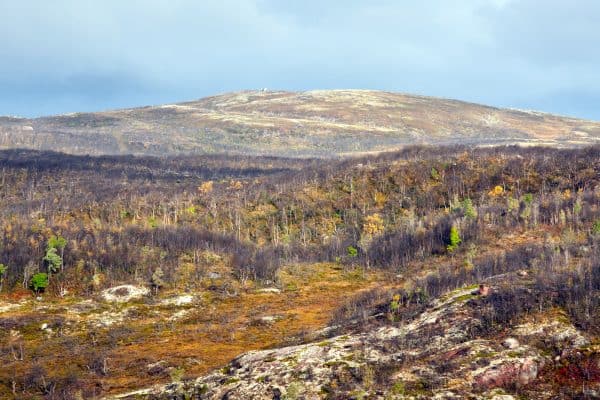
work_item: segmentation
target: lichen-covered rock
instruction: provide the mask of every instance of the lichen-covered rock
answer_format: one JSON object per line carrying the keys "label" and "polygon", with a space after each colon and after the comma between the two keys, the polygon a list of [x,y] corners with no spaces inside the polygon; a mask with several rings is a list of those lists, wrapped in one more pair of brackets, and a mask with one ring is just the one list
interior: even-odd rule
{"label": "lichen-covered rock", "polygon": [[170,316],[168,318],[169,321],[177,321],[185,318],[193,314],[195,310],[191,309],[183,309],[185,310],[180,310],[176,312]]}
{"label": "lichen-covered rock", "polygon": [[175,306],[177,307],[191,304],[195,301],[195,297],[191,295],[179,295],[181,296],[177,296],[164,299],[160,302],[160,305],[165,306]]}
{"label": "lichen-covered rock", "polygon": [[495,394],[489,399],[492,400],[515,400],[515,397],[511,395],[505,394]]}
{"label": "lichen-covered rock", "polygon": [[578,347],[586,346],[590,342],[583,334],[567,321],[563,321],[554,319],[552,320],[538,321],[522,324],[514,328],[515,336],[520,337],[528,341],[537,341],[542,340],[558,348],[573,346]]}
{"label": "lichen-covered rock", "polygon": [[149,294],[149,289],[145,287],[141,287],[132,285],[122,285],[110,288],[103,291],[101,296],[104,301],[111,302],[119,303],[126,302],[142,298]]}
{"label": "lichen-covered rock", "polygon": [[273,287],[266,287],[268,288],[263,288],[256,290],[256,293],[271,294],[280,294],[281,292],[281,290],[277,288]]}
{"label": "lichen-covered rock", "polygon": [[23,303],[5,303],[1,301],[0,302],[0,314],[17,309],[18,309],[23,306]]}
{"label": "lichen-covered rock", "polygon": [[503,344],[503,346],[509,349],[515,349],[519,347],[519,343],[517,339],[510,337],[504,340],[502,344]]}
{"label": "lichen-covered rock", "polygon": [[540,366],[542,363],[538,360],[531,358],[526,359],[506,360],[498,359],[491,365],[485,368],[480,372],[475,370],[473,382],[474,388],[480,390],[484,390],[497,387],[522,386],[534,381],[537,377]]}
{"label": "lichen-covered rock", "polygon": [[154,363],[148,364],[147,367],[147,373],[150,375],[159,375],[163,373],[167,370],[168,366],[168,364],[165,360],[161,360]]}

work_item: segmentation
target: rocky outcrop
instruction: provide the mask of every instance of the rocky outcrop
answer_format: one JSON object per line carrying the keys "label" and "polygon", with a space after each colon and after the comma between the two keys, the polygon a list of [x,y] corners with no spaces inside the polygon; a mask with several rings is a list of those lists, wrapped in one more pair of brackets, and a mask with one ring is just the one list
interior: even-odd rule
{"label": "rocky outcrop", "polygon": [[479,334],[482,323],[475,312],[477,299],[482,297],[465,287],[430,303],[427,309],[411,322],[401,325],[390,323],[359,333],[338,336],[312,343],[270,350],[247,352],[220,370],[194,380],[174,383],[118,396],[123,399],[141,398],[154,399],[348,399],[371,398],[377,399],[428,398],[450,399],[455,398],[508,399],[513,397],[503,389],[523,388],[535,383],[545,366],[555,361],[552,356],[541,347],[539,333],[544,333],[543,344],[555,348],[584,345],[588,342],[567,320],[538,321],[511,327],[507,335],[499,337],[483,337]]}
{"label": "rocky outcrop", "polygon": [[493,364],[487,367],[480,373],[476,372],[473,381],[474,388],[479,389],[486,389],[511,386],[512,385],[523,386],[532,382],[537,378],[539,370],[543,366],[544,360],[533,357],[529,357],[524,359],[506,360],[501,358],[496,360]]}
{"label": "rocky outcrop", "polygon": [[107,302],[122,303],[140,299],[149,294],[149,289],[145,287],[140,287],[132,285],[122,285],[120,286],[112,287],[103,291],[101,296],[103,300]]}

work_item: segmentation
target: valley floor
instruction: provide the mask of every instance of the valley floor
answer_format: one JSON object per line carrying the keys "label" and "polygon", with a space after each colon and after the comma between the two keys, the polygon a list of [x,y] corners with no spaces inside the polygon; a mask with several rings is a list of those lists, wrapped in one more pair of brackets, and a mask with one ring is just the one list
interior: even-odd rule
{"label": "valley floor", "polygon": [[[74,297],[33,299],[28,292],[0,298],[0,323],[10,334],[2,359],[1,380],[7,383],[3,388],[4,396],[10,396],[11,381],[23,380],[56,379],[58,387],[70,375],[78,375],[79,385],[89,388],[95,386],[97,395],[115,394],[156,383],[197,376],[224,365],[233,358],[248,350],[268,348],[309,339],[317,331],[326,327],[333,311],[358,292],[391,283],[379,272],[364,273],[360,270],[345,270],[334,263],[289,267],[282,271],[278,287],[227,287],[225,274],[214,279],[207,279],[205,290],[187,293],[169,292],[129,299],[116,297],[120,302],[109,302],[100,295],[92,299]],[[132,290],[136,287],[124,286],[120,291]]]}

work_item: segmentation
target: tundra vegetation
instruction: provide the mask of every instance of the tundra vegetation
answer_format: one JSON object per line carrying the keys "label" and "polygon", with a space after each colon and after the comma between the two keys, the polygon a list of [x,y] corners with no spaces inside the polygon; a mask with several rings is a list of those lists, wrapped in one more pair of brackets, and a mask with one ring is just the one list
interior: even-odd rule
{"label": "tundra vegetation", "polygon": [[[216,155],[159,157],[109,156],[79,156],[14,149],[0,153],[0,397],[39,399],[94,398],[160,382],[179,381],[216,369],[244,351],[309,341],[319,329],[332,325],[331,334],[365,330],[375,324],[403,325],[424,310],[432,299],[501,274],[518,272],[528,277],[529,287],[507,286],[469,304],[483,322],[473,336],[491,336],[528,314],[561,311],[596,344],[600,328],[600,147],[573,149],[512,147],[481,148],[451,147],[409,147],[404,150],[361,157],[329,160]],[[599,384],[598,353],[589,350],[580,370],[568,363],[544,371],[543,389],[584,396],[584,388]],[[370,384],[390,393],[403,389],[378,378]],[[527,388],[503,388],[516,393],[535,393],[536,383]]]}
{"label": "tundra vegetation", "polygon": [[[29,119],[0,117],[0,147],[58,151],[79,155],[124,154],[153,155],[200,153],[218,153],[299,157],[324,157],[396,150],[414,143],[437,145],[498,145],[517,144],[528,145],[579,146],[598,142],[600,138],[600,123],[542,113],[497,108],[453,100],[371,90],[323,90],[300,92],[266,91],[261,90],[222,94],[184,103],[92,113],[78,113]],[[430,170],[433,177],[440,171],[435,167]]]}

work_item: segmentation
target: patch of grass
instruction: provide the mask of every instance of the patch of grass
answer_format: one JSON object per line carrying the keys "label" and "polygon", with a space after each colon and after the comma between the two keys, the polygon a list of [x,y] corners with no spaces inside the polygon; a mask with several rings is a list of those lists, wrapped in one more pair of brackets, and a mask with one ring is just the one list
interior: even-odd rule
{"label": "patch of grass", "polygon": [[221,373],[225,375],[229,375],[232,372],[231,367],[232,366],[227,365],[223,367],[218,371]]}
{"label": "patch of grass", "polygon": [[485,350],[481,350],[475,354],[474,357],[477,359],[486,358],[490,358],[496,355],[497,353],[493,351]]}
{"label": "patch of grass", "polygon": [[344,279],[349,281],[358,282],[366,280],[366,275],[365,271],[361,268],[355,268],[351,270],[344,273],[343,276]]}
{"label": "patch of grass", "polygon": [[365,399],[367,396],[367,392],[366,392],[363,390],[356,390],[349,393],[349,394],[352,399],[359,400]]}
{"label": "patch of grass", "polygon": [[452,304],[455,304],[461,302],[465,302],[471,299],[476,297],[476,296],[470,293],[468,293],[454,298],[452,302]]}
{"label": "patch of grass", "polygon": [[291,366],[294,366],[298,364],[298,358],[295,356],[289,356],[285,358],[281,360],[281,361],[286,363]]}
{"label": "patch of grass", "polygon": [[294,282],[291,282],[286,284],[285,289],[286,292],[295,292],[299,291],[299,289],[298,285]]}
{"label": "patch of grass", "polygon": [[224,383],[224,385],[228,385],[236,383],[240,381],[240,379],[235,377],[230,377],[232,378],[228,378]]}
{"label": "patch of grass", "polygon": [[286,388],[285,394],[283,395],[282,399],[285,400],[295,400],[300,399],[300,397],[302,393],[304,388],[300,382],[291,382]]}
{"label": "patch of grass", "polygon": [[394,383],[394,384],[390,389],[390,393],[396,395],[401,395],[405,394],[405,386],[403,382],[402,381],[398,381]]}
{"label": "patch of grass", "polygon": [[429,387],[429,383],[424,379],[420,379],[419,381],[413,382],[409,385],[405,385],[404,395],[412,396],[416,396],[422,398],[429,398],[425,396],[431,395],[431,391]]}
{"label": "patch of grass", "polygon": [[459,293],[467,290],[471,291],[475,290],[479,288],[479,284],[473,284],[471,285],[462,287],[449,292],[439,297],[441,301],[446,301],[451,298],[455,295]]}
{"label": "patch of grass", "polygon": [[174,368],[170,373],[170,377],[172,382],[181,382],[185,373],[185,369],[181,367],[176,367],[178,368]]}
{"label": "patch of grass", "polygon": [[348,366],[347,362],[342,360],[333,360],[323,363],[324,368],[325,367],[329,367],[344,366]]}

